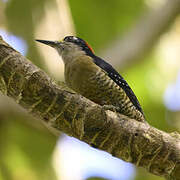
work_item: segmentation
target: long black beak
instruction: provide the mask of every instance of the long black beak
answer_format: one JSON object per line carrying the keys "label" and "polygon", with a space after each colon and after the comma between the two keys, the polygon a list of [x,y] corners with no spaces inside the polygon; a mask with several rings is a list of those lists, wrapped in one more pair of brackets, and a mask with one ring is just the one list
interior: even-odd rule
{"label": "long black beak", "polygon": [[56,47],[59,42],[57,41],[52,41],[42,40],[36,39],[36,41],[50,46],[52,47]]}

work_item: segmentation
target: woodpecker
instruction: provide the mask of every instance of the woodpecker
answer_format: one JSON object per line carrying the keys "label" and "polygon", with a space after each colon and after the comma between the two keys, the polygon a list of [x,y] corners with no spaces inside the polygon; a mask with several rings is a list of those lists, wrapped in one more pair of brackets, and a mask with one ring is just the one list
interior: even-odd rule
{"label": "woodpecker", "polygon": [[120,74],[108,63],[99,57],[95,55],[91,47],[82,39],[78,37],[72,36],[66,36],[63,40],[59,41],[35,40],[41,43],[48,45],[56,49],[59,55],[61,56],[65,66],[65,81],[68,86],[78,93],[82,95],[96,103],[103,106],[106,109],[112,110],[123,114],[131,118],[135,119],[139,121],[145,121],[145,117],[142,109],[137,98],[128,84]]}

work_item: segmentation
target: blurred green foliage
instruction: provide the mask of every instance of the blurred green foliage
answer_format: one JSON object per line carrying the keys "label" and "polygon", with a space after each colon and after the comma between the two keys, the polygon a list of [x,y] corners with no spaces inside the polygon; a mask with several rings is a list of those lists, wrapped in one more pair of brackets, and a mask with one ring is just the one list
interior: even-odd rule
{"label": "blurred green foliage", "polygon": [[[56,138],[42,126],[42,124],[30,116],[29,116],[23,112],[17,112],[11,108],[6,111],[0,111],[0,155],[0,163],[2,180],[14,180],[18,179],[36,180],[43,179],[48,180],[52,178],[56,179],[54,171],[52,167],[52,155],[56,142]],[[36,126],[35,126],[31,123],[36,123]]]}
{"label": "blurred green foliage", "polygon": [[137,17],[141,14],[144,7],[144,0],[132,0],[134,1],[118,0],[107,1],[101,0],[87,0],[86,2],[82,0],[78,0],[74,1],[73,0],[69,0],[69,2],[74,22],[77,31],[77,35],[88,41],[95,49],[99,49],[114,39],[121,33],[126,32],[133,22],[135,22]]}

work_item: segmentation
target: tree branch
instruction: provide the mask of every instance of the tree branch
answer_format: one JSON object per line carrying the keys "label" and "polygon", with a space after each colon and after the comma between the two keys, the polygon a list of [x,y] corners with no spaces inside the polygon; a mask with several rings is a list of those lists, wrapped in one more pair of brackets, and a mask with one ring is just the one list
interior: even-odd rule
{"label": "tree branch", "polygon": [[52,128],[56,133],[61,131],[69,135],[77,138],[96,148],[106,151],[119,158],[145,168],[150,172],[159,176],[163,176],[167,178],[176,180],[180,179],[180,134],[169,134],[154,128],[145,123],[139,122],[117,113],[117,114],[108,110],[106,111],[100,106],[85,98],[77,94],[63,84],[58,86],[48,77],[46,73],[39,69],[28,60],[2,40],[2,37],[0,40],[0,91],[4,94],[12,98],[29,112],[43,121],[48,127]]}

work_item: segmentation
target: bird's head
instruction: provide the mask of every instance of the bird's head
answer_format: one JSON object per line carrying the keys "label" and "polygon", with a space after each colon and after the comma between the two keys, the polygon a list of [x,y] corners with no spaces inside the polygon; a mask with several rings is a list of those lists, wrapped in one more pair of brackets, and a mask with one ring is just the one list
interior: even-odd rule
{"label": "bird's head", "polygon": [[43,43],[50,46],[54,48],[58,51],[59,54],[62,58],[65,64],[66,63],[70,61],[71,61],[79,56],[84,55],[93,56],[94,54],[92,49],[83,39],[73,36],[66,36],[63,40],[59,41],[55,41],[39,40],[35,40],[41,43]]}

